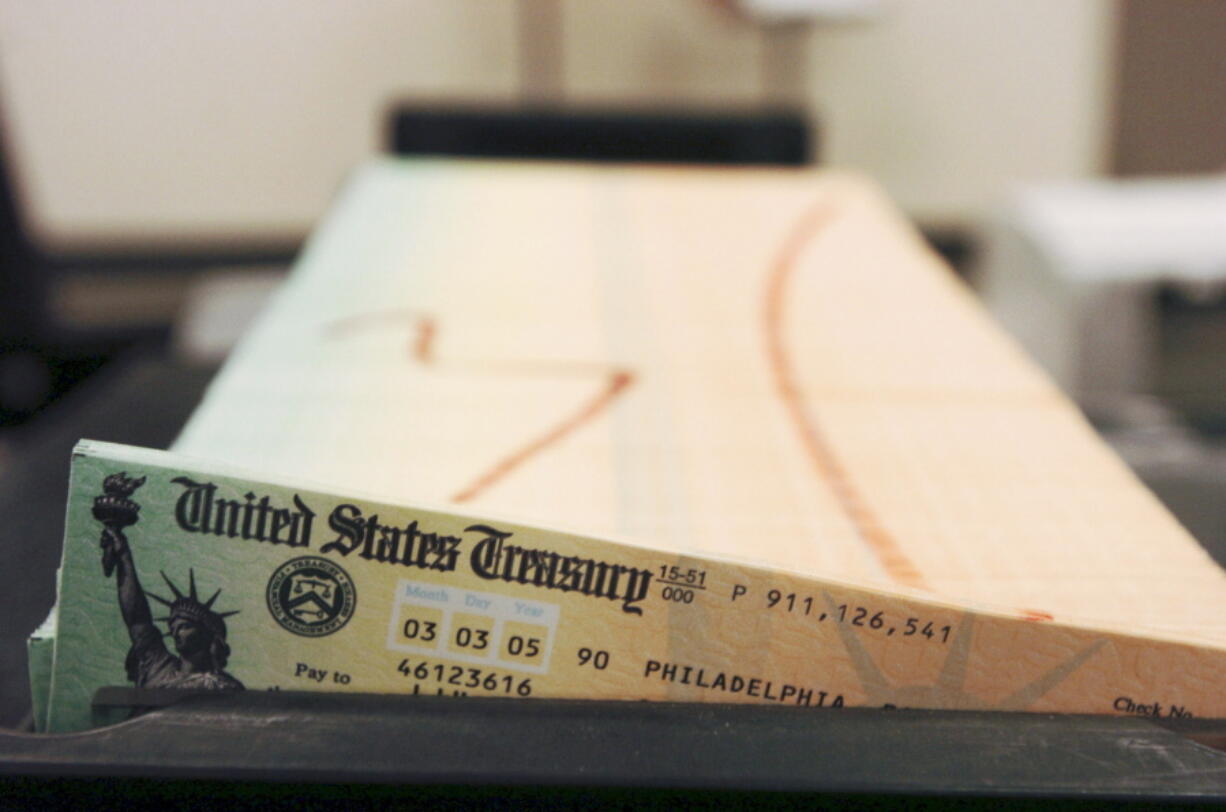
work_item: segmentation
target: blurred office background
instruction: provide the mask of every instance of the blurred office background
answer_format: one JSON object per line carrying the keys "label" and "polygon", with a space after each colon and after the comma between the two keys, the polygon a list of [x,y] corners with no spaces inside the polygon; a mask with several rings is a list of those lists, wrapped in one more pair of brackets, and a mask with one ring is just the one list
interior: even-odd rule
{"label": "blurred office background", "polygon": [[[714,111],[750,115],[780,110],[811,126],[806,155],[817,164],[861,170],[879,181],[1097,422],[1159,493],[1208,545],[1226,543],[1226,304],[1226,194],[1219,173],[1226,164],[1226,3],[1213,0],[873,0],[814,3],[759,0],[354,0],[225,0],[189,5],[140,0],[34,2],[0,1],[0,115],[5,205],[0,208],[0,468],[70,401],[87,410],[88,387],[134,353],[155,352],[214,362],[278,278],[352,166],[390,146],[390,118],[397,109]],[[800,16],[772,14],[791,5]]]}
{"label": "blurred office background", "polygon": [[[344,172],[382,146],[382,115],[390,104],[406,99],[506,103],[521,99],[523,18],[548,21],[561,12],[559,98],[567,103],[749,106],[771,101],[803,105],[819,119],[822,163],[864,169],[882,182],[905,208],[926,223],[961,224],[976,219],[1013,180],[1094,176],[1111,168],[1120,12],[1130,8],[1102,0],[922,0],[869,3],[877,14],[777,33],[699,0],[424,0],[329,2],[219,0],[187,6],[144,0],[21,2],[0,3],[0,80],[9,132],[33,226],[48,246],[268,243],[299,240],[321,215]],[[766,87],[769,47],[802,51],[802,73],[787,87]]]}

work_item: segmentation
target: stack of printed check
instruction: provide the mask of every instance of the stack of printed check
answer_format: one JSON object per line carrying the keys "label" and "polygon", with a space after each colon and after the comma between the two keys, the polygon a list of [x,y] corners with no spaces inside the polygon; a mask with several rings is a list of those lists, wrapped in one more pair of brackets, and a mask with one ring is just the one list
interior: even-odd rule
{"label": "stack of printed check", "polygon": [[1226,576],[1095,435],[1079,413],[985,316],[976,302],[873,186],[854,177],[815,171],[633,169],[379,160],[356,173],[269,309],[231,357],[170,453],[83,441],[74,454],[58,609],[30,645],[40,728],[73,731],[99,722],[92,703],[98,689],[297,690],[770,703],[809,707],[896,706],[1195,716],[1226,716]]}

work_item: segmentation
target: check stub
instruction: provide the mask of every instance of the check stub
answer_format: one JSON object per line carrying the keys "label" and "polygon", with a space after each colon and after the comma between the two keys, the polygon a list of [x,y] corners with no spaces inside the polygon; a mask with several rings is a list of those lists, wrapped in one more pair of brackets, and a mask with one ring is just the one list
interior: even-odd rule
{"label": "check stub", "polygon": [[385,504],[368,498],[270,482],[173,454],[84,441],[74,452],[46,729],[63,732],[92,726],[91,697],[104,686],[217,690],[313,690],[488,696],[774,703],[823,710],[854,706],[990,709],[1186,717],[1226,717],[1226,650],[1212,643],[1081,626],[1034,615],[957,605],[910,592],[840,582],[723,559],[684,555],[455,511]]}

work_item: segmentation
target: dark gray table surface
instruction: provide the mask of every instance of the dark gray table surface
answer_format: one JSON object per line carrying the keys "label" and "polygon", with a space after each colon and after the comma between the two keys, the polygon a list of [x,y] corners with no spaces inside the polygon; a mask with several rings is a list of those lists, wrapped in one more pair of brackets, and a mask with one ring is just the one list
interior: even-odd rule
{"label": "dark gray table surface", "polygon": [[568,787],[640,787],[701,790],[725,790],[1119,800],[1226,801],[1226,754],[1197,742],[1226,738],[1226,724],[1194,721],[1175,729],[1146,718],[861,709],[820,710],[767,706],[317,694],[282,692],[203,693],[120,724],[80,734],[45,736],[0,733],[0,776],[138,777],[303,783]]}

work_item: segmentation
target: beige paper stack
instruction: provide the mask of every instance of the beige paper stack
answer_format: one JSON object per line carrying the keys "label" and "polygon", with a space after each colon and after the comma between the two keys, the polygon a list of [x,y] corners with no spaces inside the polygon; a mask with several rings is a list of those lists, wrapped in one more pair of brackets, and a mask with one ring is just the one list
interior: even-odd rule
{"label": "beige paper stack", "polygon": [[385,160],[358,171],[276,300],[221,373],[173,450],[259,471],[382,495],[392,502],[456,504],[673,550],[739,558],[809,574],[1005,610],[1025,617],[1079,622],[1136,633],[1226,642],[1226,576],[1097,437],[1078,412],[997,327],[880,193],[858,177],[815,171],[631,169]]}

